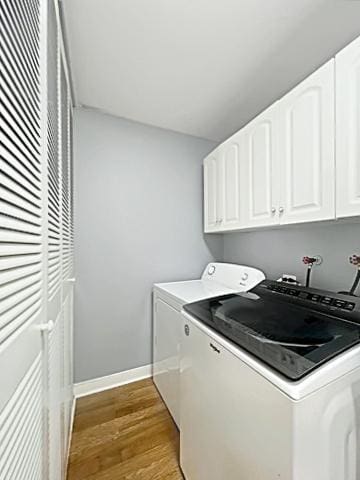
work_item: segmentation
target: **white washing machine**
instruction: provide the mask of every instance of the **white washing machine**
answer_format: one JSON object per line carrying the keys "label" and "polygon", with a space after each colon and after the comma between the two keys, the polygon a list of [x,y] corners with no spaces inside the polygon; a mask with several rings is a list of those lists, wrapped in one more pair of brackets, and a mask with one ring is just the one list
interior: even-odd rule
{"label": "white washing machine", "polygon": [[162,397],[177,425],[180,426],[179,400],[179,378],[180,360],[179,355],[182,325],[181,310],[184,304],[220,295],[237,292],[247,291],[262,281],[265,277],[262,271],[247,266],[225,263],[210,263],[204,270],[201,279],[179,282],[154,284],[153,311],[153,379]]}
{"label": "white washing machine", "polygon": [[292,287],[266,280],[249,292],[206,300],[184,306],[181,363],[181,416],[180,447],[181,467],[187,480],[360,480],[360,299],[303,287]]}

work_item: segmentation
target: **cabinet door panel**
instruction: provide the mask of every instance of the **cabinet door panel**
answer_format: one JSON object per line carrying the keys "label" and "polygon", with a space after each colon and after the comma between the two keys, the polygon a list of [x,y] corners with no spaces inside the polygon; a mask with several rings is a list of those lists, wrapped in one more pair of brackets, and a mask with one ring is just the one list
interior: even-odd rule
{"label": "cabinet door panel", "polygon": [[216,156],[212,154],[204,160],[204,224],[205,232],[214,231],[218,225],[218,182],[218,161]]}
{"label": "cabinet door panel", "polygon": [[241,186],[243,203],[243,210],[244,221],[247,227],[273,225],[278,223],[278,217],[276,214],[276,209],[278,202],[278,187],[277,138],[277,104],[264,112],[249,124],[244,130],[245,145],[244,158],[244,166]]}
{"label": "cabinet door panel", "polygon": [[336,151],[337,205],[337,217],[344,217],[360,215],[360,36],[340,53],[336,58],[336,143],[337,147]]}
{"label": "cabinet door panel", "polygon": [[240,149],[239,138],[234,138],[224,145],[223,160],[222,166],[223,170],[223,213],[220,219],[220,224],[222,230],[240,227]]}
{"label": "cabinet door panel", "polygon": [[331,60],[287,95],[280,102],[280,134],[279,138],[281,174],[281,199],[280,203],[283,210],[280,222],[285,224],[320,220],[333,219],[335,215],[334,199],[335,195],[334,188],[335,163],[334,156],[334,62]]}

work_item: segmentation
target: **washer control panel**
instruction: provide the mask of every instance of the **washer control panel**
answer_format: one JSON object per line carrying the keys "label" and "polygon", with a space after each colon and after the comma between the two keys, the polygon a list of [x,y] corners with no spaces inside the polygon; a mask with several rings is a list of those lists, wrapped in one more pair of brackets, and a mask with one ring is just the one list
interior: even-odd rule
{"label": "washer control panel", "polygon": [[308,292],[276,285],[269,285],[267,288],[272,291],[284,294],[293,296],[303,300],[308,300],[312,302],[343,309],[350,311],[354,310],[356,304],[353,302],[326,295],[320,295],[322,294]]}
{"label": "washer control panel", "polygon": [[246,291],[254,287],[266,278],[262,271],[251,267],[241,265],[225,263],[214,262],[207,265],[202,276],[202,280],[209,280],[218,283],[235,291],[238,292]]}

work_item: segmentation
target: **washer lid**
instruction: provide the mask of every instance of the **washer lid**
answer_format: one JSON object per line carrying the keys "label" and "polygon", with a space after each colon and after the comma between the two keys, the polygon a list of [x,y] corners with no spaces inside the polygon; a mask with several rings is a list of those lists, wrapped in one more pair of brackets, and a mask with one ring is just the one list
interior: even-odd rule
{"label": "washer lid", "polygon": [[266,278],[260,270],[250,267],[234,264],[214,262],[208,264],[204,271],[200,280],[195,280],[155,284],[154,288],[167,294],[172,296],[174,300],[183,305],[189,303],[208,298],[237,292],[246,291],[252,288]]}
{"label": "washer lid", "polygon": [[[275,283],[264,282],[249,293],[235,294],[203,301],[183,307],[186,311],[199,320],[256,357],[292,381],[296,381],[304,377],[324,363],[360,342],[360,323],[355,320],[359,318],[355,303],[335,294],[330,297],[327,292],[315,293],[299,288],[295,289],[291,287],[292,291],[296,290],[297,294],[289,293],[287,288],[285,292],[274,292]],[[301,291],[313,296],[318,295],[318,303],[301,297]],[[330,298],[334,306],[323,302]],[[349,303],[355,306],[350,310],[345,309],[350,307]]]}

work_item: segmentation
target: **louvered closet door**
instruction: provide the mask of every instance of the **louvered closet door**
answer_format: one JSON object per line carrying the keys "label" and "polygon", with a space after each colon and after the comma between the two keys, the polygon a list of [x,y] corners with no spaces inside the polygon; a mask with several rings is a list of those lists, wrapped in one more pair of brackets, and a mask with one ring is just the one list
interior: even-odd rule
{"label": "louvered closet door", "polygon": [[72,315],[68,314],[72,304],[73,247],[72,205],[71,156],[71,110],[69,88],[63,66],[62,64],[61,69],[61,167],[62,174],[61,177],[62,181],[61,190],[61,236],[62,258],[62,305],[61,328],[62,374],[62,407],[63,415],[62,419],[63,435],[63,448],[65,457],[69,447],[68,443],[70,426],[71,409],[73,397],[72,384]]}
{"label": "louvered closet door", "polygon": [[64,430],[65,434],[64,441],[65,452],[67,452],[69,448],[69,436],[71,425],[71,411],[73,398],[72,379],[72,355],[71,351],[72,347],[72,324],[73,318],[72,314],[73,308],[73,297],[71,288],[63,304],[63,323],[64,331],[63,329],[64,355]]}
{"label": "louvered closet door", "polygon": [[53,330],[48,336],[47,354],[48,375],[47,379],[48,393],[48,471],[50,480],[61,480],[64,476],[61,428],[61,367],[62,353],[60,348],[61,340],[61,198],[59,133],[60,126],[59,109],[59,72],[60,58],[59,41],[55,8],[53,0],[48,0],[48,33],[47,74],[48,99],[47,160],[48,164],[47,175],[47,238],[48,244],[47,267],[47,297],[48,319],[53,321],[55,325]]}
{"label": "louvered closet door", "polygon": [[68,213],[68,238],[68,264],[65,270],[64,302],[63,306],[64,322],[64,347],[65,351],[64,364],[65,407],[65,430],[67,433],[65,439],[67,451],[69,447],[68,443],[71,424],[71,413],[73,401],[73,304],[74,274],[74,238],[73,215],[73,173],[72,150],[72,114],[70,102],[70,96],[68,95],[67,117],[68,121],[68,199],[69,208]]}
{"label": "louvered closet door", "polygon": [[61,72],[61,120],[62,124],[61,133],[62,181],[62,274],[64,297],[66,297],[68,289],[68,279],[70,278],[72,261],[70,241],[71,237],[71,207],[70,194],[71,190],[70,179],[70,124],[69,101],[68,87],[65,72],[62,65]]}
{"label": "louvered closet door", "polygon": [[67,225],[68,231],[66,238],[68,251],[67,263],[64,270],[64,301],[63,305],[64,331],[64,383],[65,403],[64,414],[65,430],[66,434],[65,439],[65,445],[67,452],[69,448],[69,436],[71,425],[71,417],[73,401],[73,319],[74,257],[74,239],[73,216],[73,186],[72,163],[72,115],[70,101],[70,96],[68,95],[67,115],[68,121],[68,163],[67,167],[68,177],[68,188],[67,192],[68,198],[68,220],[63,222]]}
{"label": "louvered closet door", "polygon": [[44,437],[43,426],[43,375],[44,357],[39,323],[45,322],[43,304],[44,265],[43,248],[43,201],[41,147],[41,125],[42,121],[40,67],[41,62],[42,26],[43,4],[38,0],[0,0],[0,95],[1,106],[0,129],[0,476],[1,480],[39,480],[44,478],[42,453]]}

